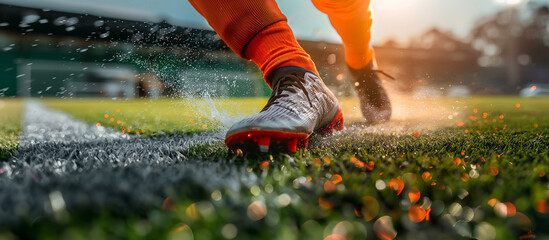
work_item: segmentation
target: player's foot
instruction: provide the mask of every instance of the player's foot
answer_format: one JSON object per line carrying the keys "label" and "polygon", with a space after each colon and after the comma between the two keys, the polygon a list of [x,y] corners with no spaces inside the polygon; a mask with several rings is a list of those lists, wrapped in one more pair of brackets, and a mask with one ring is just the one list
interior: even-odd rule
{"label": "player's foot", "polygon": [[296,152],[297,148],[307,146],[310,135],[314,132],[324,135],[343,128],[343,116],[342,111],[336,98],[317,75],[310,71],[299,67],[283,67],[270,74],[269,79],[273,90],[272,94],[265,107],[257,114],[233,125],[227,133],[225,141],[226,145],[235,152],[239,150],[251,152],[257,151],[264,152],[270,151]]}
{"label": "player's foot", "polygon": [[382,72],[374,69],[374,65],[372,62],[364,67],[357,70],[350,67],[349,68],[351,75],[351,81],[354,86],[360,101],[360,107],[363,115],[367,122],[371,124],[375,124],[387,121],[390,119],[392,110],[390,101],[388,95],[383,87],[380,79],[377,73],[382,73],[391,78],[393,78]]}

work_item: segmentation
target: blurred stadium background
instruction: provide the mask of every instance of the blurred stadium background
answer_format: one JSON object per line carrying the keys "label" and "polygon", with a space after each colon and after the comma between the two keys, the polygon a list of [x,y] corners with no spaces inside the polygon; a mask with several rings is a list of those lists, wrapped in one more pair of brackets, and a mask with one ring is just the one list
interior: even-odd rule
{"label": "blurred stadium background", "polygon": [[312,140],[309,148],[293,157],[283,154],[269,158],[231,155],[222,141],[226,130],[235,122],[261,109],[270,93],[256,66],[232,53],[186,0],[0,0],[0,211],[0,239],[87,239],[189,239],[189,234],[196,239],[308,239],[393,238],[416,239],[466,238],[491,239],[546,239],[549,234],[549,180],[549,116],[548,97],[520,98],[549,94],[549,0],[373,0],[374,15],[373,42],[380,68],[397,79],[389,84],[395,111],[389,124],[366,126],[347,78],[343,49],[326,16],[316,10],[309,1],[277,0],[302,46],[312,55],[324,80],[340,97],[347,127],[341,134]]}
{"label": "blurred stadium background", "polygon": [[[102,3],[90,3],[82,1],[22,1],[0,0],[0,96],[41,97],[100,97],[121,98],[179,96],[206,92],[214,97],[235,97],[268,96],[271,92],[261,78],[261,74],[253,64],[237,57],[185,2],[181,10],[183,20],[175,20],[162,11],[117,7]],[[479,1],[479,6],[488,2],[498,6],[491,9],[491,13],[476,17],[465,33],[455,34],[452,28],[442,29],[435,25],[404,39],[384,36],[381,41],[373,41],[380,67],[397,78],[396,85],[399,91],[408,94],[461,96],[491,94],[519,94],[526,96],[549,94],[549,1],[494,1]],[[341,97],[354,94],[348,83],[342,45],[336,40],[313,33],[307,35],[296,32],[301,44],[314,59],[326,83]],[[383,29],[397,33],[403,29]],[[305,6],[305,10],[317,11],[311,6]],[[160,9],[171,9],[168,3]],[[288,4],[284,1],[280,1],[281,8]],[[375,26],[381,28],[386,25],[382,22]],[[289,14],[290,24],[296,20]],[[425,15],[434,14],[426,10]]]}

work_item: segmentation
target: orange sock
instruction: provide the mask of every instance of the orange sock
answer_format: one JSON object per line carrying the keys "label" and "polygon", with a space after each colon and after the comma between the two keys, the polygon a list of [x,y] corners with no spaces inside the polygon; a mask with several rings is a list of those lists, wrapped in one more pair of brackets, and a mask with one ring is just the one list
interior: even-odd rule
{"label": "orange sock", "polygon": [[205,17],[210,25],[233,51],[243,58],[251,60],[259,66],[266,80],[269,74],[275,69],[286,66],[295,66],[304,68],[312,71],[318,74],[314,64],[310,57],[301,47],[297,42],[292,32],[287,23],[287,20],[278,7],[275,0],[188,0],[200,14]]}
{"label": "orange sock", "polygon": [[286,17],[281,12],[275,0],[189,0],[195,9],[207,20],[209,24],[230,48],[241,57],[247,58],[244,53],[244,48],[251,40],[259,32],[266,27],[278,21],[286,21]]}
{"label": "orange sock", "polygon": [[347,64],[352,68],[359,69],[369,64],[372,60],[374,55],[374,50],[369,46],[371,35],[370,30],[372,23],[372,14],[369,8],[370,0],[313,0],[312,2],[319,10],[328,15],[331,23],[342,39],[345,50]]}
{"label": "orange sock", "polygon": [[294,66],[301,67],[314,72],[318,74],[315,65],[310,57],[297,42],[291,30],[286,21],[280,21],[266,27],[257,34],[248,44],[245,49],[245,54],[255,63],[256,63],[262,72],[266,81],[270,85],[267,78],[272,71],[281,67],[288,66]]}

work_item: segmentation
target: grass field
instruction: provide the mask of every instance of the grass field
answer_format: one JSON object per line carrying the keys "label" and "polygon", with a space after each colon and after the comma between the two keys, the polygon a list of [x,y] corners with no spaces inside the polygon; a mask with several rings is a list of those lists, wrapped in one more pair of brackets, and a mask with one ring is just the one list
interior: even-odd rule
{"label": "grass field", "polygon": [[12,99],[0,98],[0,161],[5,160],[9,157],[9,153],[17,148],[18,144],[18,138],[21,131],[22,121],[22,101],[18,99]]}
{"label": "grass field", "polygon": [[[145,130],[145,135],[182,133],[194,133],[220,130],[220,128],[227,128],[243,117],[259,112],[269,98],[235,98],[233,99],[215,99],[211,100],[187,99],[162,99],[152,100],[148,99],[120,100],[94,99],[49,99],[41,100],[49,107],[66,112],[78,119],[86,122],[112,128],[131,134],[143,134],[142,130]],[[425,99],[395,98],[399,103],[395,108],[393,116],[393,124],[398,126],[401,122],[407,125],[425,122],[432,125],[440,126],[442,120],[445,124],[454,123],[446,117],[462,110],[466,105],[477,102],[481,105],[487,100],[476,100],[467,102],[457,99],[446,98],[442,99]],[[355,98],[340,99],[341,106],[344,110],[346,123],[354,124],[363,122],[359,107]],[[536,108],[528,109],[537,114]],[[439,123],[433,124],[436,120]],[[507,101],[515,101],[511,99]]]}
{"label": "grass field", "polygon": [[147,135],[156,134],[193,133],[218,130],[220,125],[228,116],[249,115],[260,110],[268,99],[240,98],[230,100],[218,99],[209,101],[201,100],[177,99],[162,99],[158,100],[140,99],[127,101],[96,99],[66,100],[49,99],[43,101],[47,106],[56,109],[69,113],[79,120],[116,129],[125,133],[134,134],[138,133]]}
{"label": "grass field", "polygon": [[[219,161],[244,167],[259,178],[258,184],[211,190],[196,182],[188,189],[174,189],[172,194],[152,209],[137,209],[132,213],[119,213],[113,208],[71,211],[70,220],[36,219],[22,223],[8,232],[0,233],[0,238],[22,233],[29,238],[54,239],[349,239],[430,239],[455,239],[475,237],[481,239],[549,239],[549,213],[547,209],[549,197],[549,110],[549,98],[486,97],[461,99],[431,99],[395,98],[395,114],[393,122],[376,126],[361,126],[360,114],[353,99],[342,100],[348,129],[334,136],[313,138],[309,149],[292,155],[236,156],[230,154],[222,142],[196,146],[180,154],[188,158],[214,162]],[[226,115],[249,114],[260,109],[267,99],[215,100],[216,109],[198,100],[146,100],[114,101],[94,100],[44,100],[47,106],[65,111],[86,122],[114,128],[120,131],[150,135],[199,132],[218,129],[236,120]]]}
{"label": "grass field", "polygon": [[[132,134],[138,133],[148,135],[182,133],[193,133],[219,130],[221,126],[227,128],[243,117],[256,113],[266,104],[268,98],[237,98],[233,99],[194,100],[184,99],[161,99],[157,100],[139,99],[126,101],[120,100],[92,99],[51,99],[41,100],[49,107],[66,112],[78,119],[86,122],[112,128]],[[543,108],[549,101],[547,98],[538,98],[526,99],[514,97],[439,98],[425,98],[393,97],[393,112],[392,123],[388,125],[387,132],[394,132],[397,126],[407,126],[408,130],[412,131],[414,127],[420,130],[436,129],[455,125],[461,120],[466,126],[482,126],[485,121],[504,121],[506,126],[521,127],[531,127],[536,123],[542,128],[548,126],[549,116]],[[357,100],[349,97],[340,100],[345,116],[345,122],[349,124],[359,124],[363,122]],[[478,121],[472,121],[470,116],[483,118]],[[531,126],[522,125],[528,121],[532,122]],[[477,113],[472,111],[477,108]],[[486,118],[481,114],[486,113]],[[505,119],[500,119],[501,114]]]}

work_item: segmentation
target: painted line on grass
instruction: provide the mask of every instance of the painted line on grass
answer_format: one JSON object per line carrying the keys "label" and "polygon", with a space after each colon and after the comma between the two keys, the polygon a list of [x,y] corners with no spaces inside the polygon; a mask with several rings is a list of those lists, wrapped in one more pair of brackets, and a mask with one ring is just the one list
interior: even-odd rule
{"label": "painted line on grass", "polygon": [[258,177],[253,173],[247,172],[244,167],[236,167],[232,159],[213,159],[191,158],[183,154],[190,147],[203,144],[211,144],[211,151],[226,151],[223,141],[223,133],[213,132],[191,135],[176,135],[152,137],[129,136],[113,130],[77,121],[67,114],[49,109],[37,101],[26,101],[24,116],[24,125],[19,148],[8,161],[0,164],[0,225],[4,223],[8,224],[22,218],[29,219],[75,209],[109,208],[124,212],[142,208],[159,207],[165,197],[182,192],[206,192],[222,188],[238,193],[241,186],[249,186],[258,182]]}

